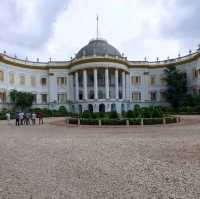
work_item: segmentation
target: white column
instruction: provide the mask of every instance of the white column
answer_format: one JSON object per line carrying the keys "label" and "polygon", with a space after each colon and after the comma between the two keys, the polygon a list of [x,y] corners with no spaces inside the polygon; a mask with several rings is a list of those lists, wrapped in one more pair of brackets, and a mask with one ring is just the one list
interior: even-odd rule
{"label": "white column", "polygon": [[116,69],[115,72],[115,95],[116,99],[119,99],[119,88],[118,81],[119,83],[118,78],[118,69]]}
{"label": "white column", "polygon": [[69,85],[70,79],[69,81],[70,76],[68,73],[66,76],[66,85],[67,83],[66,92],[67,98],[66,99],[67,101],[70,100],[70,83]]}
{"label": "white column", "polygon": [[130,92],[131,94],[130,90],[131,84],[129,83],[130,81],[130,76],[129,72],[126,76],[126,99],[129,100],[130,100]]}
{"label": "white column", "polygon": [[97,99],[98,99],[98,87],[97,74],[97,69],[94,69],[94,98]]}
{"label": "white column", "polygon": [[49,103],[53,103],[57,101],[57,79],[55,73],[55,71],[50,69],[49,72],[47,83],[48,87],[48,101]]}
{"label": "white column", "polygon": [[78,72],[76,72],[75,75],[75,97],[78,102],[79,99],[79,83],[78,76]]}
{"label": "white column", "polygon": [[126,95],[125,97],[126,92],[126,88],[125,84],[126,84],[125,76],[125,72],[122,72],[122,99],[125,99]]}
{"label": "white column", "polygon": [[106,95],[106,99],[109,99],[109,75],[108,68],[106,68],[105,71],[105,81]]}
{"label": "white column", "polygon": [[87,90],[87,70],[84,70],[83,72],[83,76],[84,90],[84,100],[87,100],[88,99]]}

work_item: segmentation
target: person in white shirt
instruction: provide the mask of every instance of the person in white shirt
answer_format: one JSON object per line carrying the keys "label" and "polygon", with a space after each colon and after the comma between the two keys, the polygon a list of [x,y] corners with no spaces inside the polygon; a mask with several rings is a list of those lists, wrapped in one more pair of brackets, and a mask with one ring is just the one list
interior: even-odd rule
{"label": "person in white shirt", "polygon": [[36,120],[36,115],[34,111],[31,116],[33,126],[34,124],[35,126]]}
{"label": "person in white shirt", "polygon": [[9,125],[10,123],[11,116],[9,112],[6,113],[7,124]]}
{"label": "person in white shirt", "polygon": [[20,125],[23,125],[24,119],[24,113],[22,112],[19,113]]}

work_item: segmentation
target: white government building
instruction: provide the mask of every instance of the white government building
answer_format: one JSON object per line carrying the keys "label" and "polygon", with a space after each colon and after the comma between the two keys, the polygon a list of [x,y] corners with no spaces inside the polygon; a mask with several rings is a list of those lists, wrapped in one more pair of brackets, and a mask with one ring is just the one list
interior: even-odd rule
{"label": "white government building", "polygon": [[174,59],[169,59],[162,61],[150,62],[146,61],[130,61],[120,53],[117,49],[112,46],[105,40],[97,38],[91,41],[76,54],[75,58],[68,61],[55,62],[51,60],[48,62],[32,62],[27,59],[23,60],[7,56],[6,53],[0,54],[0,109],[11,107],[9,92],[14,89],[21,91],[32,92],[34,95],[34,107],[56,109],[64,105],[68,111],[77,112],[82,112],[86,110],[93,112],[106,112],[115,111],[119,112],[130,110],[137,104],[141,106],[151,106],[166,105],[163,95],[163,92],[166,88],[165,82],[163,81],[164,71],[167,67],[174,66],[181,70],[186,72],[187,76],[189,90],[195,93],[199,93],[200,89],[200,48],[193,54],[190,50],[189,54],[183,57],[179,56]]}

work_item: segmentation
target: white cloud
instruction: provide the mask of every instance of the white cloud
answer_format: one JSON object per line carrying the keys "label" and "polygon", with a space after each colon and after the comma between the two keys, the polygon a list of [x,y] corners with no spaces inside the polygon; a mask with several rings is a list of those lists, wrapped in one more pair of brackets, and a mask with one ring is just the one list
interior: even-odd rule
{"label": "white cloud", "polygon": [[[100,36],[106,39],[120,51],[125,53],[130,60],[140,60],[147,56],[151,60],[155,60],[157,56],[164,60],[167,56],[174,57],[180,52],[184,42],[177,37],[169,37],[162,33],[168,30],[162,28],[162,23],[167,27],[173,26],[176,21],[174,10],[181,14],[177,0],[88,0],[63,0],[58,2],[54,0],[28,0],[30,1],[20,0],[15,1],[13,0],[1,0],[5,2],[12,2],[12,6],[15,6],[15,12],[5,12],[6,16],[8,20],[4,22],[2,13],[0,16],[0,23],[4,23],[5,32],[4,36],[0,36],[0,41],[2,40],[3,47],[7,48],[14,54],[14,50],[25,57],[28,53],[29,57],[40,57],[47,60],[50,55],[53,59],[60,60],[67,60],[76,53],[81,48],[88,43],[88,41],[96,36],[96,14],[98,13],[100,17]],[[191,13],[187,10],[187,6],[181,7],[185,13]],[[8,4],[5,3],[4,10],[9,10]],[[16,28],[16,37],[11,36]],[[195,48],[193,42],[189,48]]]}
{"label": "white cloud", "polygon": [[[144,55],[153,59],[157,57],[165,58],[168,56],[173,56],[178,54],[179,48],[178,42],[173,40],[164,40],[163,38],[159,38],[159,28],[160,20],[168,15],[163,3],[165,1],[158,1],[154,0],[150,1],[144,0],[103,0],[99,1],[89,0],[73,0],[66,11],[57,19],[57,23],[55,23],[54,35],[49,42],[47,47],[51,55],[59,59],[62,58],[67,59],[75,53],[92,38],[96,36],[96,13],[100,14],[100,35],[106,39],[112,44],[127,55],[129,59],[143,59]],[[171,46],[173,50],[170,49]]]}

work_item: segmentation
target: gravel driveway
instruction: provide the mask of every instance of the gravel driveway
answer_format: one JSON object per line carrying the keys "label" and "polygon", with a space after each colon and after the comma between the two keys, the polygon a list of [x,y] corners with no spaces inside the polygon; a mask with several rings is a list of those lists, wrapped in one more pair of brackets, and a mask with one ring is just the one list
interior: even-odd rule
{"label": "gravel driveway", "polygon": [[200,124],[187,125],[181,126],[133,128],[100,129],[96,128],[67,128],[46,124],[42,126],[20,127],[16,127],[13,125],[8,126],[5,122],[0,122],[0,199],[91,199],[102,199],[106,198],[111,199],[126,199],[130,198],[135,199],[180,199],[185,198],[187,199],[200,198]]}

